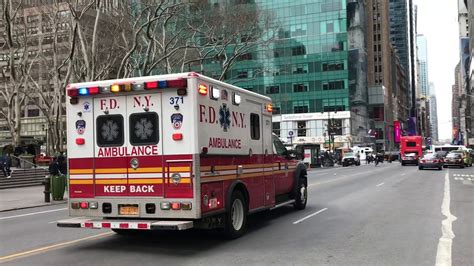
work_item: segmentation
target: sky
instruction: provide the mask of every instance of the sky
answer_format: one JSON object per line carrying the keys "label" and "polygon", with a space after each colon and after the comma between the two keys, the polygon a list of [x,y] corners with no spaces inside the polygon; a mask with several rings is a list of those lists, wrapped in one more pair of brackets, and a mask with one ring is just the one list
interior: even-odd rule
{"label": "sky", "polygon": [[452,86],[454,83],[454,71],[456,64],[460,61],[459,40],[459,32],[457,18],[457,0],[415,0],[414,2],[418,7],[418,17],[417,32],[426,36],[427,40],[428,60],[428,73],[429,81],[434,83],[437,98],[439,139],[450,139],[452,134],[452,119],[451,110]]}

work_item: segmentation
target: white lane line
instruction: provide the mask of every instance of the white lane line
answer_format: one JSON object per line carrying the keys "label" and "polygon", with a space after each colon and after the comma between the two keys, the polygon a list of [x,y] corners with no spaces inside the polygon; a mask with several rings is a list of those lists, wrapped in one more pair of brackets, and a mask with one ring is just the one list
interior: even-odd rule
{"label": "white lane line", "polygon": [[293,224],[297,224],[305,220],[314,216],[327,210],[329,208],[326,208],[322,209],[314,213],[300,219],[294,222],[293,223]]}
{"label": "white lane line", "polygon": [[384,185],[384,182],[381,183],[375,186],[378,187]]}
{"label": "white lane line", "polygon": [[447,218],[442,221],[441,232],[442,230],[442,235],[439,240],[437,248],[436,262],[436,266],[450,266],[452,263],[452,246],[453,240],[455,236],[452,227],[452,223],[458,218],[451,214],[450,209],[450,190],[449,171],[445,176],[444,196],[442,204],[441,209],[442,214]]}
{"label": "white lane line", "polygon": [[403,173],[402,175],[401,173],[401,176],[405,176],[406,174],[407,173]]}
{"label": "white lane line", "polygon": [[61,209],[56,209],[44,211],[30,213],[18,215],[4,217],[0,217],[0,220],[3,220],[15,218],[29,216],[39,214],[54,212],[66,210],[69,208],[59,208]]}

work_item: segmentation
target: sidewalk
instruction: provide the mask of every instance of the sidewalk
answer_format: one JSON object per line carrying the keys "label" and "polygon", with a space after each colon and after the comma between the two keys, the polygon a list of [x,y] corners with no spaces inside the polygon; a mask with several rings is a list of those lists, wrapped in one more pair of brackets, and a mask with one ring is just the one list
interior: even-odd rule
{"label": "sidewalk", "polygon": [[0,212],[37,207],[54,205],[63,204],[67,204],[67,190],[65,194],[64,200],[60,201],[53,201],[52,198],[50,203],[44,202],[44,186],[34,186],[32,187],[16,188],[6,189],[0,190]]}

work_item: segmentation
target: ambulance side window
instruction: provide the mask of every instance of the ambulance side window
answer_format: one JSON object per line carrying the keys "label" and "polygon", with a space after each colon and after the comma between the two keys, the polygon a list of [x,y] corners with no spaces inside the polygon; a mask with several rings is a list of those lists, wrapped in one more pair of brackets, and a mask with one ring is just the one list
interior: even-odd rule
{"label": "ambulance side window", "polygon": [[158,143],[159,139],[158,116],[156,112],[145,112],[141,113],[135,113],[130,115],[129,120],[130,143],[135,146],[142,145],[154,145]]}
{"label": "ambulance side window", "polygon": [[278,155],[285,155],[287,154],[287,150],[283,143],[277,137],[273,135],[272,137],[274,148],[275,153]]}
{"label": "ambulance side window", "polygon": [[96,138],[97,138],[96,142],[99,147],[109,147],[122,146],[124,143],[124,131],[123,127],[124,123],[123,116],[118,114],[116,115],[101,115],[96,118]]}
{"label": "ambulance side window", "polygon": [[260,138],[260,119],[258,114],[252,113],[250,115],[250,129],[251,139],[255,140],[259,140]]}

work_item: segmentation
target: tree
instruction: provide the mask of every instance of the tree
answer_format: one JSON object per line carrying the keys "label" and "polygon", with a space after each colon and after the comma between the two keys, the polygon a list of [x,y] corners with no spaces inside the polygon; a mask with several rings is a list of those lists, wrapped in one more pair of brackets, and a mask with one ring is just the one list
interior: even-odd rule
{"label": "tree", "polygon": [[[208,1],[202,0],[193,1],[192,12],[194,15],[194,19],[190,21],[189,26],[195,32],[198,37],[194,47],[200,55],[187,61],[184,63],[196,67],[196,62],[201,72],[204,72],[204,65],[209,62],[218,64],[220,71],[216,78],[220,80],[231,80],[237,78],[229,75],[231,69],[240,61],[253,60],[258,50],[264,50],[271,46],[275,40],[277,27],[270,13],[259,10],[257,4],[233,4],[229,3],[221,5],[211,5]],[[265,71],[262,67],[261,72]]]}
{"label": "tree", "polygon": [[4,108],[0,108],[0,118],[4,118],[8,124],[13,144],[16,146],[20,145],[21,119],[22,113],[26,96],[25,92],[27,79],[26,78],[27,74],[31,69],[31,65],[28,54],[28,48],[29,36],[28,29],[26,25],[25,18],[22,13],[22,1],[2,0],[2,17],[4,29],[4,39],[0,49],[6,52],[7,64],[1,71],[2,89],[0,93],[2,100],[6,103]]}

